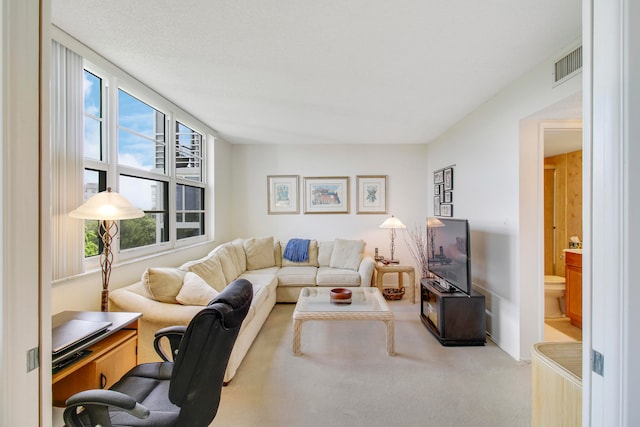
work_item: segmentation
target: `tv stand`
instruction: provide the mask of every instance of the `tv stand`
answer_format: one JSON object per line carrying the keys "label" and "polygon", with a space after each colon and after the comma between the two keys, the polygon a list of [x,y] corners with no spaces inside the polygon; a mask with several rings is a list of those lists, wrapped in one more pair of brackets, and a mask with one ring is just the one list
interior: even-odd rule
{"label": "tv stand", "polygon": [[439,341],[443,346],[483,346],[486,342],[486,328],[485,299],[484,295],[476,294],[469,296],[459,292],[442,291],[435,280],[424,278],[420,280],[421,310],[421,321],[427,328]]}
{"label": "tv stand", "polygon": [[456,288],[452,286],[446,286],[442,285],[439,281],[435,280],[431,280],[430,282],[432,286],[440,292],[443,293],[454,293],[458,292]]}

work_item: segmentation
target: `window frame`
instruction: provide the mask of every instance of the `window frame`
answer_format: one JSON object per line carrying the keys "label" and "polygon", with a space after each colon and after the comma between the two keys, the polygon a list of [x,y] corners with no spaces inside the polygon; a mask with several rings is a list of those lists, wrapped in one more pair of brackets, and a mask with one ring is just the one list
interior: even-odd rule
{"label": "window frame", "polygon": [[[118,192],[120,179],[122,175],[165,182],[168,189],[168,241],[129,249],[120,249],[120,238],[114,240],[114,262],[130,261],[147,256],[165,253],[177,249],[204,243],[213,240],[213,230],[206,224],[213,224],[211,216],[214,209],[207,209],[207,201],[212,199],[209,193],[213,191],[213,185],[208,182],[208,171],[212,168],[209,157],[209,147],[213,145],[215,132],[172,103],[111,64],[108,71],[82,53],[84,70],[102,79],[102,107],[103,111],[102,124],[102,161],[83,158],[83,170],[90,169],[106,172],[107,178],[107,185]],[[118,93],[119,89],[155,109],[165,114],[165,174],[158,173],[118,164]],[[178,239],[177,232],[177,223],[176,188],[178,184],[201,188],[204,192],[203,208],[204,218],[203,223],[204,231],[202,235]],[[176,139],[177,121],[201,135],[201,182],[177,177],[175,165]],[[98,256],[84,258],[85,271],[100,268]],[[84,245],[84,240],[78,244]]]}

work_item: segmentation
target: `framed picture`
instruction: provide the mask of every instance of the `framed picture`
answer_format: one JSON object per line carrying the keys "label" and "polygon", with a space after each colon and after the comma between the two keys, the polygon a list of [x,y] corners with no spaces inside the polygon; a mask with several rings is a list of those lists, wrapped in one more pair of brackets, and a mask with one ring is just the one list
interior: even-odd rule
{"label": "framed picture", "polygon": [[444,170],[440,170],[435,172],[434,173],[434,184],[439,184],[444,182],[443,171]]}
{"label": "framed picture", "polygon": [[387,175],[371,176],[356,176],[357,186],[356,185],[357,196],[357,214],[387,214],[387,209],[386,197],[387,187],[386,189]]}
{"label": "framed picture", "polygon": [[453,195],[452,191],[444,191],[443,198],[443,203],[452,203],[453,201]]}
{"label": "framed picture", "polygon": [[440,216],[447,217],[452,217],[453,215],[453,205],[451,204],[441,204],[440,207]]}
{"label": "framed picture", "polygon": [[441,190],[440,189],[441,185],[440,184],[436,184],[435,186],[434,184],[434,195],[436,195],[436,196],[441,194]]}
{"label": "framed picture", "polygon": [[453,168],[448,168],[444,170],[444,190],[452,190],[453,188]]}
{"label": "framed picture", "polygon": [[299,207],[299,176],[295,175],[272,175],[267,177],[267,190],[268,214],[297,214],[300,212]]}
{"label": "framed picture", "polygon": [[440,216],[441,212],[440,208],[441,204],[440,200],[441,200],[440,196],[436,196],[435,198],[434,196],[434,216]]}
{"label": "framed picture", "polygon": [[304,177],[304,214],[341,213],[349,213],[349,195],[348,191],[349,177]]}

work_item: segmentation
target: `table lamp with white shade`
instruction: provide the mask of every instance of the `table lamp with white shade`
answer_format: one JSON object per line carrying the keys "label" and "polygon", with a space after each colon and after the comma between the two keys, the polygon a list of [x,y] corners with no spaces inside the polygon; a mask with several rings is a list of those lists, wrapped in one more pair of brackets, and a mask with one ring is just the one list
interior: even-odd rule
{"label": "table lamp with white shade", "polygon": [[108,291],[111,268],[113,260],[113,253],[111,247],[111,242],[118,232],[117,220],[140,218],[145,215],[144,211],[132,205],[126,198],[115,192],[109,187],[106,191],[98,193],[90,198],[83,204],[69,213],[69,216],[80,219],[100,221],[99,234],[103,244],[103,250],[100,256],[100,261],[102,272],[102,285],[101,310],[104,312],[108,311]]}
{"label": "table lamp with white shade", "polygon": [[386,228],[390,229],[390,237],[391,243],[390,248],[391,254],[389,262],[392,263],[399,263],[399,261],[394,258],[395,246],[395,241],[396,229],[402,229],[406,228],[404,224],[394,216],[392,216],[385,221],[378,227],[382,228]]}

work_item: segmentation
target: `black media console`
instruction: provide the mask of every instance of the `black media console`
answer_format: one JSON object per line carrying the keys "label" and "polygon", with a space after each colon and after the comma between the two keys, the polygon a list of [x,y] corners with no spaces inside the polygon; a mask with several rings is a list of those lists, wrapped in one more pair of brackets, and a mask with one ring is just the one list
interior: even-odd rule
{"label": "black media console", "polygon": [[421,298],[421,320],[430,332],[445,346],[483,346],[486,342],[486,328],[485,299],[484,295],[476,294],[469,296],[459,292],[442,292],[435,281],[423,277],[420,282]]}

